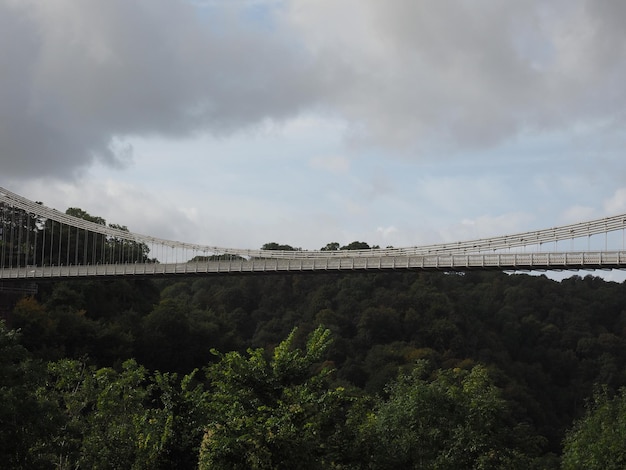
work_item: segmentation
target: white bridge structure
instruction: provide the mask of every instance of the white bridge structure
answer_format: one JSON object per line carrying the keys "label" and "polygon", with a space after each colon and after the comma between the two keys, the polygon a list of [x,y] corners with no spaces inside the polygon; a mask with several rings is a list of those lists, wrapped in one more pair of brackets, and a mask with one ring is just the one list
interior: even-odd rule
{"label": "white bridge structure", "polygon": [[101,219],[87,220],[47,207],[0,187],[0,282],[54,279],[103,278],[118,276],[171,276],[324,272],[412,270],[464,271],[483,270],[520,271],[626,269],[626,214],[541,230],[474,240],[414,247],[356,250],[300,250],[290,251],[243,249],[201,245],[169,240],[133,233],[120,226],[107,226]]}

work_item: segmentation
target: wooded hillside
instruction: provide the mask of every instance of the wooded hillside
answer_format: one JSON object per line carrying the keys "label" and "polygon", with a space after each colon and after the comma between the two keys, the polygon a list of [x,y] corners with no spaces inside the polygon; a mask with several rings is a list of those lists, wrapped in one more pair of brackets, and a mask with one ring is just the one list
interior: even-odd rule
{"label": "wooded hillside", "polygon": [[[115,453],[142,468],[195,468],[199,463],[207,468],[283,468],[306,455],[313,468],[430,468],[504,468],[559,468],[566,432],[585,412],[585,404],[602,385],[606,401],[626,382],[626,286],[588,275],[556,282],[540,276],[480,272],[464,273],[397,273],[247,276],[157,280],[74,281],[41,284],[37,296],[20,298],[11,311],[2,334],[3,406],[0,416],[3,457],[24,469],[56,459],[85,469],[101,458],[113,463]],[[110,436],[122,434],[131,443],[116,445]],[[242,453],[253,459],[240,462],[229,460]],[[311,335],[324,338],[311,346]],[[243,404],[258,403],[251,410]]]}

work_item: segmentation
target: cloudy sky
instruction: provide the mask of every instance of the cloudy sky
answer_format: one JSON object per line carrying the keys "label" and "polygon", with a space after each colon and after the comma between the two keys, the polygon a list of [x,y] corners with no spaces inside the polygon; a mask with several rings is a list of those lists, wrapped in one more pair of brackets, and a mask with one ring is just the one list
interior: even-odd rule
{"label": "cloudy sky", "polygon": [[0,0],[0,186],[61,210],[75,206],[142,234],[211,245],[251,248],[273,241],[309,249],[357,240],[384,246],[406,246],[483,237],[543,228],[626,212],[626,2],[605,0],[568,0],[509,2],[495,0],[47,0]]}

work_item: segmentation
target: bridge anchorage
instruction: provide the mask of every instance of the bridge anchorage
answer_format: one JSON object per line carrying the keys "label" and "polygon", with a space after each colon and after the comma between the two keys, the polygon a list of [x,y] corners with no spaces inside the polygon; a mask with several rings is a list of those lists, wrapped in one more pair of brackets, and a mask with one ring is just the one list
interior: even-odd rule
{"label": "bridge anchorage", "polygon": [[541,230],[474,240],[414,247],[344,251],[275,251],[216,247],[180,242],[134,233],[117,226],[106,226],[102,220],[85,220],[47,207],[0,187],[0,280],[5,287],[9,281],[19,281],[72,278],[102,278],[118,276],[146,276],[251,274],[393,270],[433,270],[446,271],[499,270],[504,271],[626,269],[626,214]]}

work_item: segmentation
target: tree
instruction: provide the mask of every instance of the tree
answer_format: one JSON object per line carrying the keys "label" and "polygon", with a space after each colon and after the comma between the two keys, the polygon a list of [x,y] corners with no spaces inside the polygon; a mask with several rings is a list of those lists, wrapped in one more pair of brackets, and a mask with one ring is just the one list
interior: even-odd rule
{"label": "tree", "polygon": [[181,295],[173,298],[165,296],[156,306],[151,313],[142,319],[142,331],[138,341],[138,351],[140,362],[150,368],[182,373],[187,373],[196,368],[202,367],[215,357],[210,354],[211,348],[232,347],[233,337],[230,324],[210,310],[202,310],[191,304],[189,296]]}
{"label": "tree", "polygon": [[[117,238],[118,237],[109,237],[106,242],[106,246],[105,261],[111,263],[131,263],[135,262],[144,263],[148,261],[149,247],[145,243]],[[126,226],[115,224],[109,224],[110,228],[123,231],[124,232],[130,232]]]}
{"label": "tree", "polygon": [[20,345],[18,332],[7,328],[4,322],[0,320],[0,460],[4,468],[19,469],[48,468],[41,447],[57,424],[54,403],[37,395],[36,390],[46,382],[45,368],[39,363],[32,360],[27,350]]}
{"label": "tree", "polygon": [[195,468],[203,428],[206,423],[206,395],[201,386],[192,386],[194,374],[186,375],[179,381],[176,374],[156,372],[152,374],[133,360],[126,361],[119,372],[110,368],[97,369],[78,361],[64,360],[49,364],[49,386],[38,393],[54,398],[59,405],[64,417],[63,423],[49,432],[45,443],[42,447],[50,462],[58,468],[116,468],[149,469]]}
{"label": "tree", "polygon": [[247,357],[235,351],[221,356],[221,361],[208,369],[208,376],[212,384],[212,420],[205,433],[199,459],[199,469],[257,469],[328,468],[339,465],[352,446],[346,443],[344,427],[350,400],[344,388],[328,388],[330,368],[324,367],[316,373],[311,370],[322,358],[331,342],[329,330],[319,327],[309,336],[305,350],[295,348],[296,329],[275,348],[271,359],[267,358],[263,349],[249,350]]}
{"label": "tree", "polygon": [[[81,229],[49,219],[41,220],[29,214],[24,214],[18,218],[13,216],[9,219],[5,217],[0,217],[15,224],[15,219],[28,224],[29,230],[35,232],[31,236],[29,231],[22,230],[18,232],[21,243],[25,245],[17,252],[29,254],[25,257],[31,264],[58,265],[139,262],[148,262],[149,247],[144,243],[104,235],[85,229]],[[105,226],[107,222],[103,218],[91,215],[80,208],[73,207],[66,210],[66,214],[78,218],[100,225]],[[128,232],[127,227],[109,223],[110,228]],[[3,221],[3,227],[8,222]]]}
{"label": "tree", "polygon": [[378,405],[363,428],[362,444],[367,449],[363,452],[372,455],[374,468],[408,468],[469,469],[532,468],[533,458],[538,454],[540,442],[530,434],[528,428],[508,422],[506,402],[501,398],[500,391],[492,383],[485,367],[479,365],[468,371],[459,369],[435,371],[431,377],[426,361],[419,361],[411,374],[402,375],[387,388],[389,398]]}
{"label": "tree", "polygon": [[2,205],[0,209],[0,266],[11,267],[23,266],[31,264],[35,264],[37,256],[37,236],[38,228],[42,223],[41,219],[36,215],[17,208]]}
{"label": "tree", "polygon": [[567,432],[564,442],[564,448],[562,460],[562,468],[566,470],[583,468],[590,470],[600,469],[604,470],[623,469],[626,465],[626,388],[622,388],[614,397],[610,396],[607,386],[596,391],[588,406],[585,416],[576,422],[572,428]]}
{"label": "tree", "polygon": [[295,251],[300,251],[300,248],[295,248],[289,245],[285,244],[279,244],[275,242],[268,242],[270,243],[265,243],[261,248],[262,250]]}
{"label": "tree", "polygon": [[371,247],[365,242],[358,241],[354,241],[346,245],[341,247],[340,249],[343,250],[361,250],[370,249]]}

